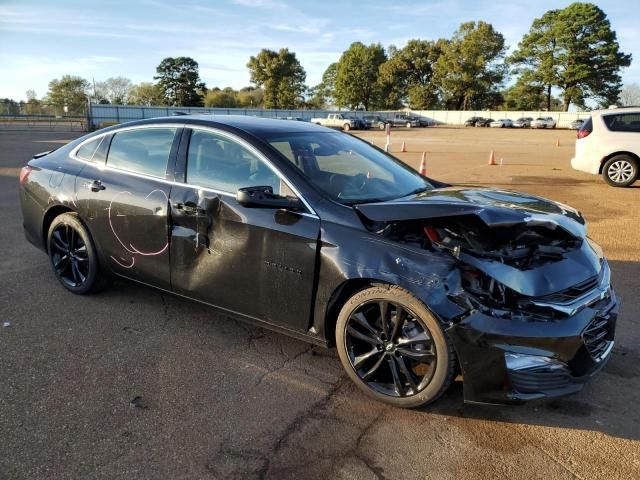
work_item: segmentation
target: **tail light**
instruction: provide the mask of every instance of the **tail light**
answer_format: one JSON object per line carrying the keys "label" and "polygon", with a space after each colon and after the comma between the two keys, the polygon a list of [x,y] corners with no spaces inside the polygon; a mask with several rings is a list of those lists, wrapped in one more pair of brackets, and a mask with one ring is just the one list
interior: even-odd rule
{"label": "tail light", "polygon": [[577,133],[577,138],[579,139],[587,137],[591,132],[588,130],[579,130]]}
{"label": "tail light", "polygon": [[19,179],[20,185],[24,185],[27,181],[29,176],[33,169],[31,167],[27,165],[21,169],[19,176]]}

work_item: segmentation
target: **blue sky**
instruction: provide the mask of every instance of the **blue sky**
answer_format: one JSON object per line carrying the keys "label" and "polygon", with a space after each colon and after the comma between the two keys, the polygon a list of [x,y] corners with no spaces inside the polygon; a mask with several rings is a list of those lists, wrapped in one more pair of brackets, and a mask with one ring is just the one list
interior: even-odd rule
{"label": "blue sky", "polygon": [[[571,1],[528,0],[492,1],[451,0],[395,1],[362,0],[353,2],[302,0],[116,0],[112,1],[40,0],[0,0],[0,97],[24,99],[26,89],[34,89],[40,98],[46,93],[48,81],[64,74],[74,74],[98,81],[113,76],[125,76],[136,82],[151,81],[158,63],[166,56],[190,56],[200,63],[200,75],[208,86],[240,88],[249,84],[249,76],[246,66],[249,57],[263,48],[277,49],[287,47],[295,52],[307,72],[307,84],[318,84],[325,68],[332,62],[354,41],[402,46],[411,38],[433,39],[451,36],[462,21],[486,20],[503,34],[512,50],[535,19],[549,9],[566,7]],[[633,53],[634,63],[622,72],[625,83],[640,82],[640,17],[637,0],[605,0],[596,2],[608,15],[624,53]]]}

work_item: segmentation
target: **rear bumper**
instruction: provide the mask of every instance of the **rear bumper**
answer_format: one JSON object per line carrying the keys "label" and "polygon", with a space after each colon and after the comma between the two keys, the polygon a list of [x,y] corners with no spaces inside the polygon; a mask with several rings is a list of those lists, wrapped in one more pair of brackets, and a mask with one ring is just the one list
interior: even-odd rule
{"label": "rear bumper", "polygon": [[450,328],[448,333],[454,344],[459,357],[464,379],[464,395],[467,402],[500,404],[513,403],[540,398],[561,396],[577,392],[602,369],[611,356],[619,305],[612,289],[607,297],[569,317],[558,320],[538,321],[523,321],[493,317],[477,312]]}
{"label": "rear bumper", "polygon": [[600,158],[592,156],[586,155],[575,155],[571,160],[571,167],[576,170],[595,175],[599,175],[601,160],[600,162]]}

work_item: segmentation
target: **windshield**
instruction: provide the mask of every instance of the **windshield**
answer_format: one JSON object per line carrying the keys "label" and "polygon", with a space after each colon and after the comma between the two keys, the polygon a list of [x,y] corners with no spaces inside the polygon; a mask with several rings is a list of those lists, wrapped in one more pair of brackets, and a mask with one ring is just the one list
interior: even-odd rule
{"label": "windshield", "polygon": [[341,203],[348,205],[394,199],[431,189],[434,187],[416,172],[401,162],[372,147],[368,143],[344,133],[320,132],[311,133],[287,133],[264,139],[303,172],[309,181],[331,198]]}

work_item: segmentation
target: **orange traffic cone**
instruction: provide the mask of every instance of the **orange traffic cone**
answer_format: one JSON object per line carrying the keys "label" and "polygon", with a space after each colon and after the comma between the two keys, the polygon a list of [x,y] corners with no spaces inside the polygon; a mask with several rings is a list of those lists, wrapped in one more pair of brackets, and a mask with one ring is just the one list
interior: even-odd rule
{"label": "orange traffic cone", "polygon": [[488,165],[492,165],[493,166],[497,165],[497,163],[495,157],[494,151],[491,151],[490,154],[489,158]]}
{"label": "orange traffic cone", "polygon": [[401,148],[401,150],[399,151],[403,152],[407,152],[407,151],[406,147],[405,142],[403,142]]}
{"label": "orange traffic cone", "polygon": [[421,161],[418,172],[421,175],[426,176],[426,155],[423,151]]}
{"label": "orange traffic cone", "polygon": [[556,141],[556,147],[559,147],[560,146],[560,142],[559,137]]}

